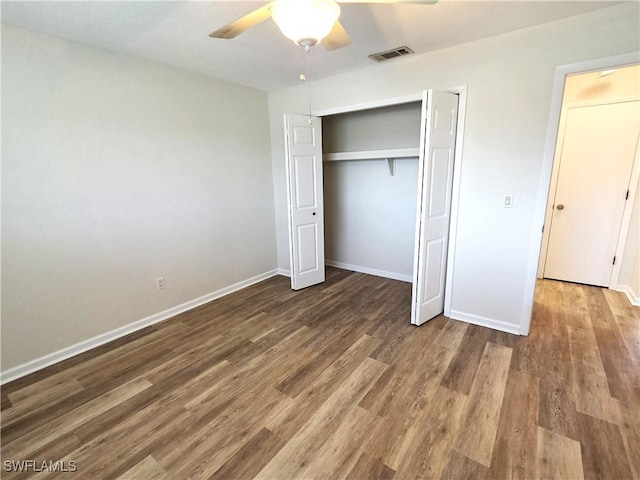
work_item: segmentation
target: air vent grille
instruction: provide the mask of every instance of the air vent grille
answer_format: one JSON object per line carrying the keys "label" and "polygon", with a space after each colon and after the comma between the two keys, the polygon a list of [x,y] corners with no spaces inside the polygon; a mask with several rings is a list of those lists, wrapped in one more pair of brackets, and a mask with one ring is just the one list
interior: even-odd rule
{"label": "air vent grille", "polygon": [[403,46],[381,52],[369,55],[369,58],[377,62],[381,62],[384,61],[401,56],[412,54],[415,52],[412,49],[406,46]]}

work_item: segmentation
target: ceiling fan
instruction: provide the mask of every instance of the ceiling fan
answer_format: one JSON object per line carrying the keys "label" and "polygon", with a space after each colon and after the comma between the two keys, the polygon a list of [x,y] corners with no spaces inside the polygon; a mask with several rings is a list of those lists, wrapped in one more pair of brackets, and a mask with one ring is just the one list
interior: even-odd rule
{"label": "ceiling fan", "polygon": [[[298,45],[308,50],[319,42],[328,50],[334,50],[350,44],[351,39],[339,21],[340,8],[336,0],[275,0],[221,28],[208,35],[213,38],[230,39],[271,17],[278,26],[283,34]],[[341,3],[399,3],[434,4],[438,0],[341,0]]]}

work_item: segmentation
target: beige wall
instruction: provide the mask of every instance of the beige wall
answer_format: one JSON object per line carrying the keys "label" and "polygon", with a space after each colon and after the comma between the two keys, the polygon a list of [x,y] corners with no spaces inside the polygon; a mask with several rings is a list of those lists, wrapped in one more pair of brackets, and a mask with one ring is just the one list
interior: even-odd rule
{"label": "beige wall", "polygon": [[[469,86],[462,163],[455,258],[452,281],[452,313],[455,317],[525,334],[530,317],[533,295],[532,286],[536,271],[530,259],[537,258],[543,220],[538,218],[540,195],[542,169],[554,76],[557,66],[638,51],[640,40],[639,3],[631,2],[589,13],[421,55],[410,56],[349,73],[311,82],[312,110],[319,111],[419,93],[426,88],[444,89],[461,85]],[[282,114],[307,112],[307,87],[297,86],[269,93],[269,101],[279,268],[289,268],[285,169]],[[502,208],[504,194],[513,194],[513,208]]]}
{"label": "beige wall", "polygon": [[[276,268],[273,199],[266,93],[10,26],[2,25],[2,371],[6,370]],[[166,290],[156,291],[155,277],[165,276]]]}

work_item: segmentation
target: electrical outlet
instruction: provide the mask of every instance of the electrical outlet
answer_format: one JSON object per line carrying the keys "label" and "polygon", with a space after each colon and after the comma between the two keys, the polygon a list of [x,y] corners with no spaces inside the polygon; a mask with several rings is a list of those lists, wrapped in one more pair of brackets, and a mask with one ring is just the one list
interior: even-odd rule
{"label": "electrical outlet", "polygon": [[504,196],[503,207],[511,208],[512,207],[513,199],[511,194],[508,194]]}
{"label": "electrical outlet", "polygon": [[157,290],[160,290],[165,289],[165,281],[164,277],[160,277],[156,278],[156,284]]}

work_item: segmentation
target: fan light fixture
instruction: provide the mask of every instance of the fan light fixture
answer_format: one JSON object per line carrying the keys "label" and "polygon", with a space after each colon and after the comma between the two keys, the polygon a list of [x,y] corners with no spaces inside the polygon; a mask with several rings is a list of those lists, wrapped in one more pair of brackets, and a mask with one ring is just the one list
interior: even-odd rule
{"label": "fan light fixture", "polygon": [[277,0],[270,6],[272,18],[283,34],[297,44],[307,49],[315,45],[330,33],[340,14],[340,8],[334,0]]}

